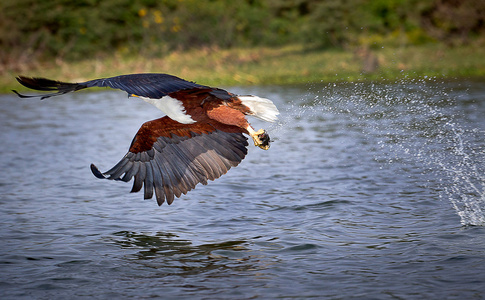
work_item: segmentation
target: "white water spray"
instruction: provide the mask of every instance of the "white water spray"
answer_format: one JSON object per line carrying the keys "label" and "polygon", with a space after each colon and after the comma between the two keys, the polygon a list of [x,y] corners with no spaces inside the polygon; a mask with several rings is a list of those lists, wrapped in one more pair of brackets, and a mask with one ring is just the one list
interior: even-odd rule
{"label": "white water spray", "polygon": [[466,129],[460,120],[462,112],[456,110],[457,98],[467,91],[455,92],[445,83],[439,83],[433,78],[420,79],[378,84],[358,83],[329,84],[323,88],[310,87],[310,92],[300,105],[293,105],[290,111],[283,112],[280,120],[273,130],[281,131],[292,119],[284,115],[291,115],[293,119],[303,115],[310,119],[324,113],[344,115],[352,119],[363,128],[363,134],[379,138],[378,149],[374,158],[381,163],[392,163],[397,160],[422,169],[421,175],[432,173],[437,179],[439,186],[428,187],[434,193],[438,192],[441,199],[450,202],[461,220],[461,225],[485,226],[485,147],[483,143],[484,132],[476,128]]}

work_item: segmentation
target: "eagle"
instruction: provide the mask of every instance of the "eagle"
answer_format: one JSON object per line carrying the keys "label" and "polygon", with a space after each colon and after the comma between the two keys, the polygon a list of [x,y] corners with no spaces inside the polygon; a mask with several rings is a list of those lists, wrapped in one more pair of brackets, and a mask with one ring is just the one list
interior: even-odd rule
{"label": "eagle", "polygon": [[266,150],[270,147],[270,138],[267,132],[262,129],[255,131],[247,120],[246,116],[252,116],[270,122],[276,122],[279,111],[271,100],[251,95],[237,95],[220,88],[216,88],[198,84],[169,74],[151,73],[121,75],[108,78],[97,79],[76,83],[72,83],[41,78],[18,76],[17,81],[25,87],[35,90],[49,92],[38,95],[25,95],[13,90],[21,98],[39,97],[43,99],[93,87],[106,87],[122,90],[128,93],[128,97],[137,97],[153,105],[166,115],[144,123],[134,137],[128,151],[118,163],[106,172],[102,172],[93,164],[89,167],[96,178],[128,182],[134,177],[131,192],[139,192],[143,187],[145,199],[151,199],[155,195],[158,206],[162,205],[165,201],[170,205],[177,198],[191,190],[199,183],[206,185],[209,180],[215,180],[240,163],[247,154],[248,140],[245,135],[249,135],[257,147]]}

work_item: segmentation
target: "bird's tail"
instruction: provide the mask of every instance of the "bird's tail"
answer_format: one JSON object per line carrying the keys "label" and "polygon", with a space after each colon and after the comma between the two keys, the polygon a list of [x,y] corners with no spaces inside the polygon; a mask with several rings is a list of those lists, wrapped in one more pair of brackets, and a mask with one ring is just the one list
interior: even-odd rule
{"label": "bird's tail", "polygon": [[247,106],[250,110],[250,115],[269,122],[275,122],[277,119],[277,115],[279,115],[279,112],[277,108],[271,100],[265,98],[261,98],[257,96],[249,95],[245,95],[243,96],[237,96],[241,101],[243,105]]}
{"label": "bird's tail", "polygon": [[42,78],[32,78],[21,76],[17,76],[17,81],[24,86],[31,89],[41,91],[54,91],[53,93],[49,93],[40,95],[25,95],[21,94],[15,90],[12,91],[22,98],[41,97],[41,99],[49,98],[50,97],[64,94],[82,89],[87,88],[87,85],[80,83],[70,83],[58,81]]}

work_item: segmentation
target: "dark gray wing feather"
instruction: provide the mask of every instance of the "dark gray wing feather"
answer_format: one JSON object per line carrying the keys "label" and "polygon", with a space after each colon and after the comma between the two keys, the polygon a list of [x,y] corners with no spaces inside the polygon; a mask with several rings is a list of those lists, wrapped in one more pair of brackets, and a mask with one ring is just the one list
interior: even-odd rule
{"label": "dark gray wing feather", "polygon": [[105,173],[101,173],[93,164],[92,168],[93,173],[98,177],[114,180],[130,181],[134,176],[132,192],[138,192],[144,186],[144,198],[149,199],[155,194],[159,206],[165,201],[169,204],[173,203],[174,198],[186,193],[194,188],[198,183],[207,184],[207,180],[213,180],[225,174],[230,168],[238,165],[247,153],[248,139],[241,133],[232,133],[217,130],[208,133],[198,134],[193,133],[191,137],[172,135],[172,138],[159,136],[150,150],[139,153],[128,152],[119,163]]}

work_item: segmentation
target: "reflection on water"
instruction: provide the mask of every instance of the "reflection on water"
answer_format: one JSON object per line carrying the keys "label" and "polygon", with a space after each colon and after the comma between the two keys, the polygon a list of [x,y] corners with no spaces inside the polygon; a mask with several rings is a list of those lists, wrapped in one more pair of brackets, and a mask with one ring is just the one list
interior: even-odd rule
{"label": "reflection on water", "polygon": [[124,231],[114,233],[113,242],[123,248],[136,250],[136,253],[129,255],[128,258],[136,260],[145,266],[155,268],[165,276],[177,275],[182,276],[195,275],[208,272],[215,270],[221,271],[228,270],[232,273],[257,269],[256,265],[253,265],[255,258],[247,255],[247,253],[239,253],[242,251],[247,252],[249,249],[245,247],[246,241],[229,241],[218,243],[194,245],[189,241],[178,238],[175,234],[158,232],[154,235],[147,235]]}
{"label": "reflection on water", "polygon": [[220,179],[195,189],[169,206],[158,207],[153,200],[143,202],[142,195],[129,193],[131,184],[95,180],[89,169],[90,163],[107,166],[114,165],[125,153],[132,138],[142,123],[161,116],[149,105],[118,92],[77,93],[43,101],[19,99],[11,95],[0,96],[0,239],[0,299],[143,299],[147,298],[180,299],[271,299],[275,298],[382,299],[478,299],[485,291],[485,241],[485,227],[460,225],[484,225],[485,111],[485,90],[483,82],[442,82],[429,78],[397,82],[318,84],[307,86],[270,86],[229,89],[240,94],[254,94],[274,100],[281,112],[281,120],[273,125],[251,120],[255,128],[266,128],[275,141],[269,151],[251,148],[246,159]]}

